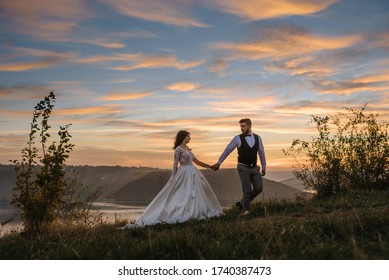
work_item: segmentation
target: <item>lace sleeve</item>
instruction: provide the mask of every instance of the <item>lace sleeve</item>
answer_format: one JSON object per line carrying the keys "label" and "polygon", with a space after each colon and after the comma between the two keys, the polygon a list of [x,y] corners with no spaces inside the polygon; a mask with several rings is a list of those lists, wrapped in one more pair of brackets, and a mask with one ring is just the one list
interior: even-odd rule
{"label": "lace sleeve", "polygon": [[181,152],[180,150],[176,148],[174,155],[174,160],[173,165],[172,176],[173,178],[176,173],[178,166],[178,164]]}

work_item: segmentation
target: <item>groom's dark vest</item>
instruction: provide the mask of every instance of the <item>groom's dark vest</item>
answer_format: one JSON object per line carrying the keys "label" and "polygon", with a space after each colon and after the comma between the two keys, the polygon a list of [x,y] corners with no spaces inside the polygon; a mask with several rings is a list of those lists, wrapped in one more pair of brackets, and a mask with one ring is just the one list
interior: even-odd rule
{"label": "groom's dark vest", "polygon": [[253,167],[257,166],[257,155],[259,148],[259,140],[258,135],[254,134],[253,134],[255,141],[254,147],[250,147],[247,142],[244,134],[241,134],[240,137],[241,142],[241,146],[238,149],[238,163],[241,163],[248,166]]}

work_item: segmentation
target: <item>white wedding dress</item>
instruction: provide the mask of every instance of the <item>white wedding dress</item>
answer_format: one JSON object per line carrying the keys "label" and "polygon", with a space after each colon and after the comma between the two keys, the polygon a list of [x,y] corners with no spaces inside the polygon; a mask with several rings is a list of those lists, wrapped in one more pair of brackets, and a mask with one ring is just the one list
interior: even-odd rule
{"label": "white wedding dress", "polygon": [[[172,224],[185,222],[192,219],[198,220],[222,215],[223,213],[221,206],[206,178],[203,175],[193,164],[194,154],[189,151],[178,146],[175,151],[172,177],[158,194],[147,207],[142,215],[133,223],[126,224],[123,228],[131,228],[162,223]],[[180,167],[178,169],[178,163],[180,163]]]}

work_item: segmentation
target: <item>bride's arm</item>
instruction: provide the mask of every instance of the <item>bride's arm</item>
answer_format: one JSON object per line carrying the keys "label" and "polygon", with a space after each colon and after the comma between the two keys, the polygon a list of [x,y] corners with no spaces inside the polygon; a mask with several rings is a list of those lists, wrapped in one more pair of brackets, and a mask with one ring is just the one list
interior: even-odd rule
{"label": "bride's arm", "polygon": [[180,151],[177,149],[176,148],[174,155],[174,159],[172,173],[172,178],[173,178],[178,168],[178,164],[180,155]]}
{"label": "bride's arm", "polygon": [[211,166],[203,162],[202,162],[195,157],[193,160],[194,163],[202,167],[207,168],[211,168]]}

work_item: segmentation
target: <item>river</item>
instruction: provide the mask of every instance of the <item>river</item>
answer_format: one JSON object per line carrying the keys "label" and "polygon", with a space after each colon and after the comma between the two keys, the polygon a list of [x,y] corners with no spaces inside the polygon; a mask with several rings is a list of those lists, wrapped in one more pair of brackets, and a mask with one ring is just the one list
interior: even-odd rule
{"label": "river", "polygon": [[[101,221],[104,223],[112,223],[120,221],[131,221],[136,219],[139,215],[143,213],[145,207],[143,202],[131,201],[121,201],[120,203],[106,202],[94,202],[92,207],[93,211],[98,211],[101,215]],[[7,203],[0,203],[0,237],[5,235],[14,231],[19,232],[23,230],[22,224],[19,217],[17,209],[13,206]]]}

